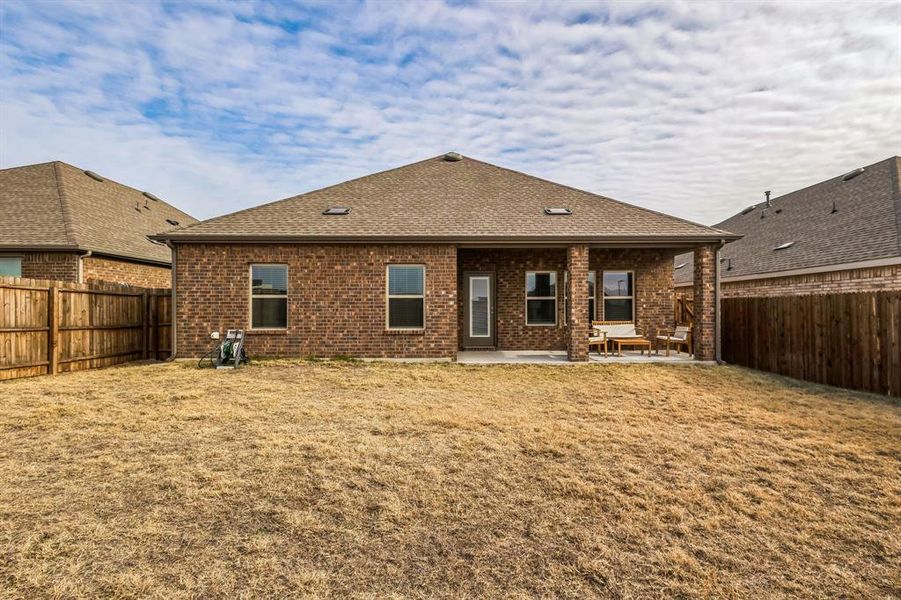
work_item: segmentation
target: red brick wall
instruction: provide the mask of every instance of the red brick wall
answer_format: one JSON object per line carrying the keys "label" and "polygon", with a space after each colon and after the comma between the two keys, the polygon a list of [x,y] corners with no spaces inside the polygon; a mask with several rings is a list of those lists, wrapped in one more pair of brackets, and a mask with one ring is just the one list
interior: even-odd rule
{"label": "red brick wall", "polygon": [[[460,279],[458,294],[463,299],[462,273],[466,271],[495,271],[497,283],[497,343],[500,350],[567,350],[568,331],[565,325],[563,283],[567,260],[567,249],[462,249],[458,251]],[[603,304],[600,292],[601,272],[605,270],[634,270],[636,326],[648,335],[654,334],[657,328],[668,328],[673,326],[674,305],[672,263],[676,251],[663,249],[593,249],[589,250],[589,269],[598,271],[597,320],[603,320]],[[554,326],[525,326],[525,271],[555,270],[558,274],[558,324]],[[461,340],[464,330],[462,300],[458,313],[459,336]]]}
{"label": "red brick wall", "polygon": [[708,244],[694,249],[694,274],[693,303],[694,319],[692,323],[692,340],[695,358],[702,360],[715,360],[715,312],[716,308],[715,297],[716,246]]}
{"label": "red brick wall", "polygon": [[4,253],[4,256],[17,256],[22,258],[22,277],[26,278],[78,282],[78,259],[79,253],[69,252],[23,252],[21,253]]}
{"label": "red brick wall", "polygon": [[567,283],[567,295],[569,302],[567,307],[568,343],[567,354],[570,361],[588,361],[588,342],[590,323],[587,315],[589,307],[589,288],[588,283],[589,249],[587,245],[574,245],[567,248],[567,268],[569,275]]}
{"label": "red brick wall", "polygon": [[[246,345],[249,356],[308,356],[333,357],[339,355],[361,357],[453,358],[457,350],[457,249],[450,245],[243,245],[179,244],[176,255],[176,342],[178,357],[197,357],[211,347],[210,332],[236,328],[249,329],[249,266],[254,263],[283,263],[288,265],[288,329],[282,332],[248,332]],[[386,266],[391,263],[413,263],[426,265],[426,328],[420,332],[386,332]]]}
{"label": "red brick wall", "polygon": [[171,288],[171,269],[167,267],[157,266],[128,261],[97,256],[91,256],[83,259],[83,278],[85,282],[106,282],[134,286],[154,288]]}
{"label": "red brick wall", "polygon": [[[499,350],[567,350],[567,342],[564,309],[563,281],[566,268],[566,249],[462,249],[458,250],[460,278],[458,296],[464,298],[462,274],[467,271],[494,271],[496,279],[496,342]],[[525,271],[557,271],[557,324],[553,326],[529,326],[525,324]],[[458,330],[461,341],[464,331],[463,300],[458,308]]]}
{"label": "red brick wall", "polygon": [[677,251],[665,249],[590,249],[589,269],[597,271],[597,320],[604,320],[602,294],[602,271],[634,270],[635,317],[636,327],[643,335],[653,336],[657,329],[668,329],[674,326],[674,306],[672,261]]}

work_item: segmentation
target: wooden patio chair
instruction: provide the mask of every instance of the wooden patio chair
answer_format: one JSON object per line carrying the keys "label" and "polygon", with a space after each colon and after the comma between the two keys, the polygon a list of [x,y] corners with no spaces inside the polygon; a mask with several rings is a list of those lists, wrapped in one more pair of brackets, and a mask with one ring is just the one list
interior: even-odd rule
{"label": "wooden patio chair", "polygon": [[655,340],[655,351],[658,355],[661,342],[665,343],[666,349],[666,356],[670,356],[670,348],[674,346],[678,355],[682,346],[686,346],[686,353],[691,355],[691,327],[687,325],[677,326],[673,331],[667,330],[657,329]]}
{"label": "wooden patio chair", "polygon": [[622,339],[634,338],[635,339],[645,339],[636,329],[633,321],[592,321],[591,328],[592,332],[589,337],[589,353],[592,347],[597,347],[599,356],[603,347],[604,358],[608,356],[608,352],[611,345],[611,340],[615,338]]}

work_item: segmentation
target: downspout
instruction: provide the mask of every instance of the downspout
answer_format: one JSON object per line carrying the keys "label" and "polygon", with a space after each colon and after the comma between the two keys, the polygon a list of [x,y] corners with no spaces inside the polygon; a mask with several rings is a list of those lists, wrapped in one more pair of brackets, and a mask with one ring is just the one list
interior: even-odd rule
{"label": "downspout", "polygon": [[170,357],[166,361],[173,361],[176,356],[176,322],[177,324],[176,303],[177,259],[177,253],[176,246],[167,240],[167,244],[170,248],[172,256],[171,261],[172,266],[171,271],[171,296],[170,319],[171,323],[170,327],[171,337],[170,341],[171,349]]}
{"label": "downspout", "polygon": [[84,273],[83,260],[93,255],[91,250],[87,250],[84,254],[79,256],[78,259],[77,270],[78,268],[77,277],[77,283],[84,283]]}
{"label": "downspout", "polygon": [[723,364],[721,349],[722,342],[721,321],[721,299],[720,276],[720,251],[726,245],[726,240],[721,239],[715,253],[715,264],[714,262],[715,272],[714,276],[715,282],[714,290],[715,300],[715,360],[717,364]]}

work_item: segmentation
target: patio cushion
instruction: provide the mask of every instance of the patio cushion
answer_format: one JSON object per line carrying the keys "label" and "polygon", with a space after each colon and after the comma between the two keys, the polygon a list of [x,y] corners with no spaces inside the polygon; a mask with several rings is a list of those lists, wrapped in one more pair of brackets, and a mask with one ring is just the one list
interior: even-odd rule
{"label": "patio cushion", "polygon": [[594,329],[597,332],[606,332],[607,338],[623,338],[642,337],[637,334],[634,324],[618,324],[616,325],[603,325],[595,326]]}

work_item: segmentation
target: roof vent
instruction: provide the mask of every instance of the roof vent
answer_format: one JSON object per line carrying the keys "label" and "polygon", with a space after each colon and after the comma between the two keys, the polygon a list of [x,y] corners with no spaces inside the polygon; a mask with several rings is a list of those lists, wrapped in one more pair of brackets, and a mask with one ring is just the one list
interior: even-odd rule
{"label": "roof vent", "polygon": [[842,181],[848,181],[858,176],[864,172],[865,168],[861,167],[850,172],[842,176]]}
{"label": "roof vent", "polygon": [[775,251],[783,250],[792,247],[795,243],[795,241],[791,241],[780,245],[772,249]]}
{"label": "roof vent", "polygon": [[329,207],[321,213],[324,215],[346,215],[350,213],[351,209],[347,207]]}
{"label": "roof vent", "polygon": [[145,191],[141,193],[147,198],[154,201],[160,201],[160,199],[151,193]]}
{"label": "roof vent", "polygon": [[563,207],[544,207],[544,213],[548,215],[562,216],[567,215],[571,215],[572,213],[571,209]]}
{"label": "roof vent", "polygon": [[726,270],[731,272],[732,268],[731,258],[727,258],[726,261]]}
{"label": "roof vent", "polygon": [[760,219],[764,219],[766,216],[767,210],[768,210],[767,208],[763,208],[760,215]]}
{"label": "roof vent", "polygon": [[94,172],[89,170],[84,170],[84,174],[93,179],[99,182],[103,182],[105,178],[103,178]]}
{"label": "roof vent", "polygon": [[743,210],[740,214],[745,215],[753,211],[756,207],[756,205],[751,205]]}
{"label": "roof vent", "polygon": [[837,204],[835,200],[833,200],[831,213],[829,214],[834,214],[838,212],[838,209]]}
{"label": "roof vent", "polygon": [[766,191],[764,192],[765,196],[765,204],[768,209],[771,205],[770,200],[771,191]]}
{"label": "roof vent", "polygon": [[675,266],[675,270],[678,270],[683,268],[688,264],[683,262]]}
{"label": "roof vent", "polygon": [[167,218],[166,221],[169,224],[173,226],[177,226],[179,225],[179,221],[172,219]]}
{"label": "roof vent", "polygon": [[463,158],[461,154],[456,152],[447,152],[443,157],[445,161],[450,162],[455,162],[459,161]]}

